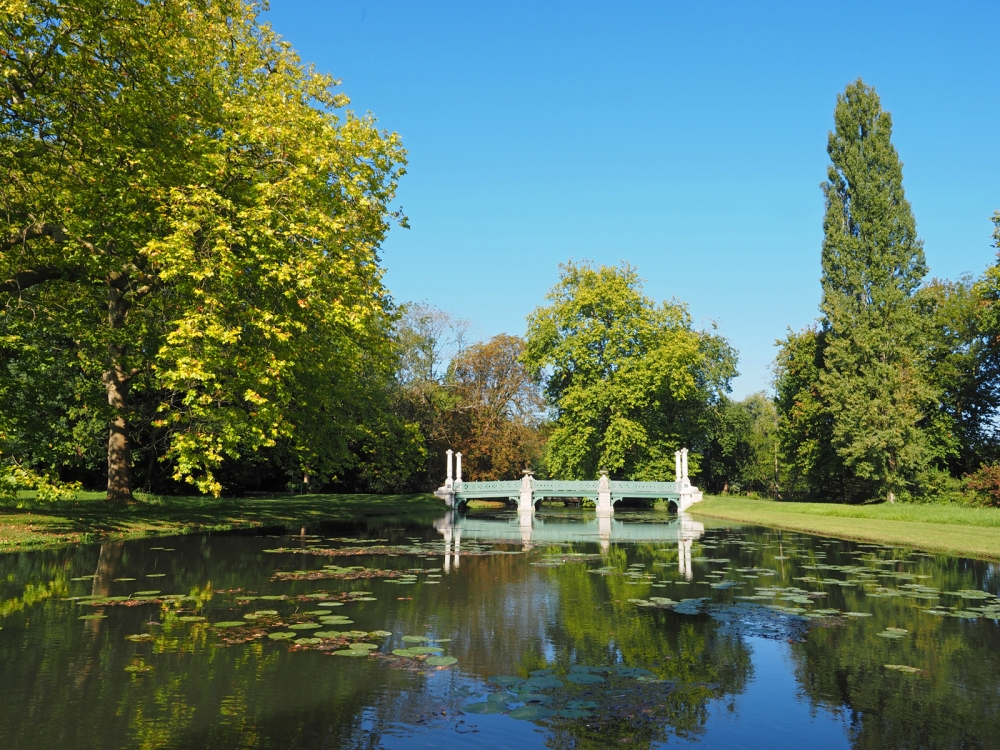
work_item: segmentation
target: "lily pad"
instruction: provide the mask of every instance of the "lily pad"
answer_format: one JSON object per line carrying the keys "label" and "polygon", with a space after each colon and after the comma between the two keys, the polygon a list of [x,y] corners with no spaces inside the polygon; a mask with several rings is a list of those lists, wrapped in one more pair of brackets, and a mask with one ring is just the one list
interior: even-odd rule
{"label": "lily pad", "polygon": [[567,681],[574,684],[597,684],[605,682],[604,678],[599,675],[583,672],[572,672],[566,676]]}
{"label": "lily pad", "polygon": [[558,678],[551,676],[539,676],[528,679],[525,684],[537,689],[561,688],[565,686]]}
{"label": "lily pad", "polygon": [[331,639],[340,637],[341,633],[340,631],[332,631],[319,631],[314,633],[314,637],[321,638],[326,638]]}
{"label": "lily pad", "polygon": [[139,642],[153,640],[154,636],[148,633],[140,633],[138,634],[133,634],[125,636],[126,640],[134,642]]}
{"label": "lily pad", "polygon": [[449,656],[431,656],[426,661],[427,664],[433,666],[449,666],[457,663],[459,659]]}
{"label": "lily pad", "polygon": [[285,640],[295,638],[296,634],[297,633],[283,632],[276,632],[268,634],[268,638],[274,640]]}
{"label": "lily pad", "polygon": [[307,637],[305,638],[299,638],[294,640],[295,645],[314,645],[322,643],[322,639],[315,637]]}
{"label": "lily pad", "polygon": [[891,664],[885,664],[884,667],[891,670],[907,673],[918,673],[922,671],[921,669],[914,667],[905,665]]}
{"label": "lily pad", "polygon": [[96,614],[92,614],[90,615],[86,615],[78,617],[78,619],[83,620],[91,620],[106,619],[107,617],[106,615]]}
{"label": "lily pad", "polygon": [[329,607],[327,608],[334,607],[342,606],[345,604],[342,602],[323,602],[318,605],[321,607]]}
{"label": "lily pad", "polygon": [[409,643],[421,643],[430,640],[424,636],[405,635],[400,639],[404,642]]}
{"label": "lily pad", "polygon": [[616,671],[621,677],[648,677],[653,676],[653,673],[647,669],[634,667],[619,667]]}
{"label": "lily pad", "polygon": [[226,628],[241,627],[247,624],[243,621],[222,621],[220,622],[212,623],[212,627],[225,629]]}
{"label": "lily pad", "polygon": [[407,648],[403,648],[401,649],[394,649],[392,653],[397,656],[406,657],[413,657],[419,655]]}
{"label": "lily pad", "polygon": [[505,712],[506,708],[503,704],[488,702],[480,702],[466,705],[462,709],[465,713],[474,714],[500,714]]}
{"label": "lily pad", "polygon": [[555,712],[550,709],[539,706],[529,705],[511,711],[509,715],[512,719],[526,720],[533,720],[552,716]]}
{"label": "lily pad", "polygon": [[349,644],[349,648],[359,650],[368,651],[372,651],[377,650],[378,646],[374,644],[364,643],[356,643]]}
{"label": "lily pad", "polygon": [[368,651],[357,649],[347,649],[335,651],[332,653],[336,656],[361,657],[366,657],[370,654]]}
{"label": "lily pad", "polygon": [[372,631],[369,634],[371,637],[380,638],[388,637],[392,635],[391,631],[378,630]]}
{"label": "lily pad", "polygon": [[158,590],[149,590],[147,591],[143,591],[135,592],[134,596],[151,596],[162,593]]}
{"label": "lily pad", "polygon": [[518,676],[504,675],[498,675],[488,678],[488,681],[493,684],[503,687],[509,687],[522,684],[527,681],[523,678]]}
{"label": "lily pad", "polygon": [[319,623],[298,623],[297,624],[289,625],[289,629],[294,630],[307,630],[318,629],[322,627]]}
{"label": "lily pad", "polygon": [[181,616],[176,619],[181,622],[187,622],[191,623],[196,622],[204,622],[208,618],[202,616],[187,615],[189,616]]}
{"label": "lily pad", "polygon": [[416,654],[438,654],[443,653],[444,649],[439,647],[426,646],[408,647],[409,651]]}
{"label": "lily pad", "polygon": [[[155,578],[164,577],[167,575],[164,573],[156,573],[152,574],[148,574],[144,577],[149,578]],[[127,579],[123,579],[121,580],[125,580]]]}
{"label": "lily pad", "polygon": [[[329,616],[329,613],[325,610],[315,610],[311,611],[304,612],[305,615],[316,616],[322,615],[323,616]],[[256,614],[260,614],[259,612]]]}

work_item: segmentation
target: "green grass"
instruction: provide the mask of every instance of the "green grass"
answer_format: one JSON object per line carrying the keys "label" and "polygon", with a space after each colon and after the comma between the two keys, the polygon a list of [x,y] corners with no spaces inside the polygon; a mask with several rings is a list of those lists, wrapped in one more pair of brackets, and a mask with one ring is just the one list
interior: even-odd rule
{"label": "green grass", "polygon": [[691,514],[740,522],[785,528],[824,535],[941,551],[952,554],[990,559],[1000,559],[1000,509],[945,505],[886,504],[872,505],[845,505],[829,503],[798,503],[716,496],[707,498],[690,509]]}
{"label": "green grass", "polygon": [[441,500],[429,494],[386,495],[315,494],[311,495],[281,495],[257,498],[214,498],[198,496],[140,496],[133,504],[115,505],[105,502],[103,493],[79,493],[75,501],[39,503],[26,494],[0,505],[0,552],[109,540],[274,526],[291,527],[313,521],[351,521],[373,516],[440,515],[446,508]]}

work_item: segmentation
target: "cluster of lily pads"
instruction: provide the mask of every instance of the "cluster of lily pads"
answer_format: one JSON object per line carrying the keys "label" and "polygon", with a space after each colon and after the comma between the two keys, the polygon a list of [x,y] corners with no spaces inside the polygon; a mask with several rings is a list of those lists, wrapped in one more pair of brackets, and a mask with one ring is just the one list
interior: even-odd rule
{"label": "cluster of lily pads", "polygon": [[445,648],[436,644],[451,642],[449,638],[435,638],[428,636],[405,635],[401,638],[404,643],[413,644],[432,644],[430,645],[411,645],[391,651],[394,656],[410,659],[419,659],[429,666],[444,667],[456,664],[458,660],[454,657],[443,655]]}
{"label": "cluster of lily pads", "polygon": [[619,666],[599,667],[573,664],[565,673],[558,675],[550,668],[531,671],[527,677],[512,675],[496,675],[487,681],[498,689],[482,700],[465,705],[462,710],[470,714],[505,714],[514,719],[527,720],[561,719],[582,720],[615,720],[623,707],[632,706],[639,700],[653,704],[660,704],[679,684],[675,681],[657,677],[652,671],[642,668]]}

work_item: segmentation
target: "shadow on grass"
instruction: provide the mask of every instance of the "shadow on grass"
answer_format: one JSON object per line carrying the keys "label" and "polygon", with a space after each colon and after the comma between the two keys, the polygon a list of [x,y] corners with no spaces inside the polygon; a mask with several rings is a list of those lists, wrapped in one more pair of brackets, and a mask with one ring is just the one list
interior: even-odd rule
{"label": "shadow on grass", "polygon": [[144,496],[127,505],[108,503],[100,493],[82,493],[78,500],[42,503],[23,496],[0,507],[0,548],[5,549],[149,535],[175,534],[268,526],[288,526],[319,521],[350,521],[373,517],[398,516],[439,515],[446,509],[442,501],[430,494],[376,495],[326,494],[302,495],[280,495],[256,498],[216,498],[193,496]]}

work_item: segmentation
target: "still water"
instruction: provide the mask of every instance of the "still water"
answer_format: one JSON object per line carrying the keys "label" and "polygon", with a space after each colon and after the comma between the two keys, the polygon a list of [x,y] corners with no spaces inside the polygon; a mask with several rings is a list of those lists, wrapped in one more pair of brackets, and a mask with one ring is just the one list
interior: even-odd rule
{"label": "still water", "polygon": [[655,511],[618,513],[610,523],[578,510],[542,509],[530,526],[503,512],[305,528],[304,534],[202,535],[0,555],[0,748],[604,748],[608,747],[789,748],[1000,748],[1000,568],[991,563],[753,527],[717,526]]}

